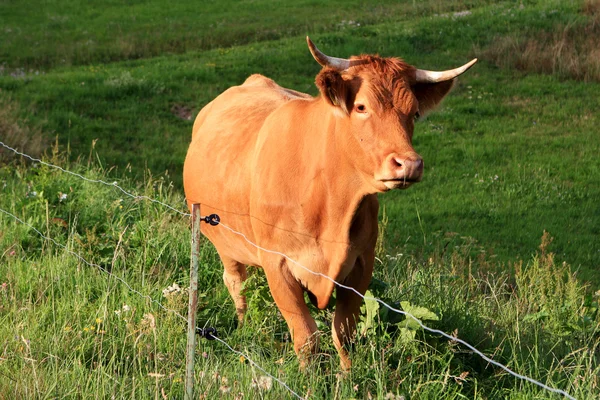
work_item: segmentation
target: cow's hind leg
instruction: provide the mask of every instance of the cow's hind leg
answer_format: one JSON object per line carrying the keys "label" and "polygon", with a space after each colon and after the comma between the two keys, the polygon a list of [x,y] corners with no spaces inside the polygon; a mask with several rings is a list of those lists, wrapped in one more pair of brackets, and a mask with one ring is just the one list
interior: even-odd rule
{"label": "cow's hind leg", "polygon": [[[339,354],[342,369],[349,370],[351,366],[351,361],[347,351],[344,347],[350,340],[354,336],[357,323],[363,298],[352,291],[344,288],[336,287],[336,307],[334,317],[332,324],[333,342]],[[358,257],[353,269],[344,281],[343,284],[354,288],[363,295],[366,291],[371,280],[373,270],[374,256]]]}
{"label": "cow's hind leg", "polygon": [[245,265],[230,258],[221,256],[221,258],[224,268],[223,280],[234,302],[236,308],[236,312],[240,323],[242,323],[247,309],[246,297],[243,295],[241,291],[243,283],[246,280],[247,274]]}
{"label": "cow's hind leg", "polygon": [[265,268],[265,271],[271,293],[290,330],[294,345],[294,349],[299,359],[301,368],[305,368],[311,356],[315,353],[318,348],[318,336],[316,335],[317,327],[315,322],[310,313],[304,298],[303,288],[288,271],[285,265],[280,264],[278,267],[273,269]]}

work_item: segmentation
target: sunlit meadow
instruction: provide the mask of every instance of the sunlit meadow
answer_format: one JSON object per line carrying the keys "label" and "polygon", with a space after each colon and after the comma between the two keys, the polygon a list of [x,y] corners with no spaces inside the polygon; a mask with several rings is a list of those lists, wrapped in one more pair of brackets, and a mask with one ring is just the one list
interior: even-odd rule
{"label": "sunlit meadow", "polygon": [[[107,185],[90,182],[0,148],[0,399],[59,398],[183,398],[190,255],[190,219],[160,204],[124,195],[112,182],[137,195],[149,196],[186,213],[181,184],[181,171],[194,117],[200,108],[226,88],[242,82],[251,73],[263,73],[285,86],[316,95],[313,80],[319,69],[305,47],[307,33],[325,52],[342,57],[363,53],[399,56],[424,69],[444,69],[478,57],[480,62],[462,77],[442,107],[417,124],[413,143],[425,161],[424,181],[409,190],[381,195],[380,229],[375,276],[368,293],[418,317],[423,323],[471,343],[488,356],[513,370],[580,399],[600,398],[600,205],[598,40],[599,1],[527,1],[439,0],[366,3],[356,2],[190,2],[168,5],[155,1],[104,2],[84,6],[76,1],[29,1],[0,3],[0,142]],[[243,326],[237,326],[234,306],[222,281],[222,267],[210,243],[201,243],[198,326],[215,328],[224,343],[198,338],[194,388],[198,399],[291,398],[293,394],[275,378],[306,399],[554,399],[562,397],[514,377],[455,341],[423,330],[417,324],[373,301],[366,301],[351,352],[353,371],[343,374],[330,337],[331,310],[312,310],[321,332],[321,352],[307,371],[300,371],[285,323],[274,304],[263,273],[251,267],[245,289],[250,310]]]}

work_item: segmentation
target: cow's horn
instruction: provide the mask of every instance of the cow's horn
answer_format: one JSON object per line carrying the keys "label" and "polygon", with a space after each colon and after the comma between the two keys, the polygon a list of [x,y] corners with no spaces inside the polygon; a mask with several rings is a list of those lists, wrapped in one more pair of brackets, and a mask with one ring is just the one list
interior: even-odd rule
{"label": "cow's horn", "polygon": [[460,67],[451,70],[441,71],[430,71],[418,69],[416,71],[416,82],[421,83],[432,83],[441,82],[453,79],[460,75],[469,69],[473,65],[477,62],[477,57],[468,63]]}
{"label": "cow's horn", "polygon": [[306,38],[309,49],[311,53],[315,59],[321,66],[326,67],[330,67],[339,71],[344,71],[355,65],[363,64],[365,62],[362,60],[352,60],[344,59],[328,56],[321,52],[310,39],[308,36]]}

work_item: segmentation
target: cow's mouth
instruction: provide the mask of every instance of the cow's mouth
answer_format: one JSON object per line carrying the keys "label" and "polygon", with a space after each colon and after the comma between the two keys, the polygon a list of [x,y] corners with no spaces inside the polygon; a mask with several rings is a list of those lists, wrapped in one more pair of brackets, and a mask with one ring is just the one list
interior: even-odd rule
{"label": "cow's mouth", "polygon": [[413,184],[418,182],[421,180],[401,179],[391,179],[387,180],[382,180],[382,181],[387,188],[391,190],[396,189],[405,189],[409,187]]}

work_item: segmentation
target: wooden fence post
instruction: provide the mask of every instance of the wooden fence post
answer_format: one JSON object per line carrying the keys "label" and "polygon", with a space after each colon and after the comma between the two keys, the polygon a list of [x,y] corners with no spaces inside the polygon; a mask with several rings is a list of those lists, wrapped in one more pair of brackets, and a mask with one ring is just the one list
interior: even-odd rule
{"label": "wooden fence post", "polygon": [[193,400],[194,386],[194,357],[196,341],[196,322],[198,295],[197,296],[198,286],[198,264],[201,234],[200,227],[201,218],[200,211],[200,204],[192,204],[192,229],[191,252],[190,284],[189,289],[188,324],[187,337],[186,362],[186,368],[185,385],[186,389],[185,396],[185,400]]}

